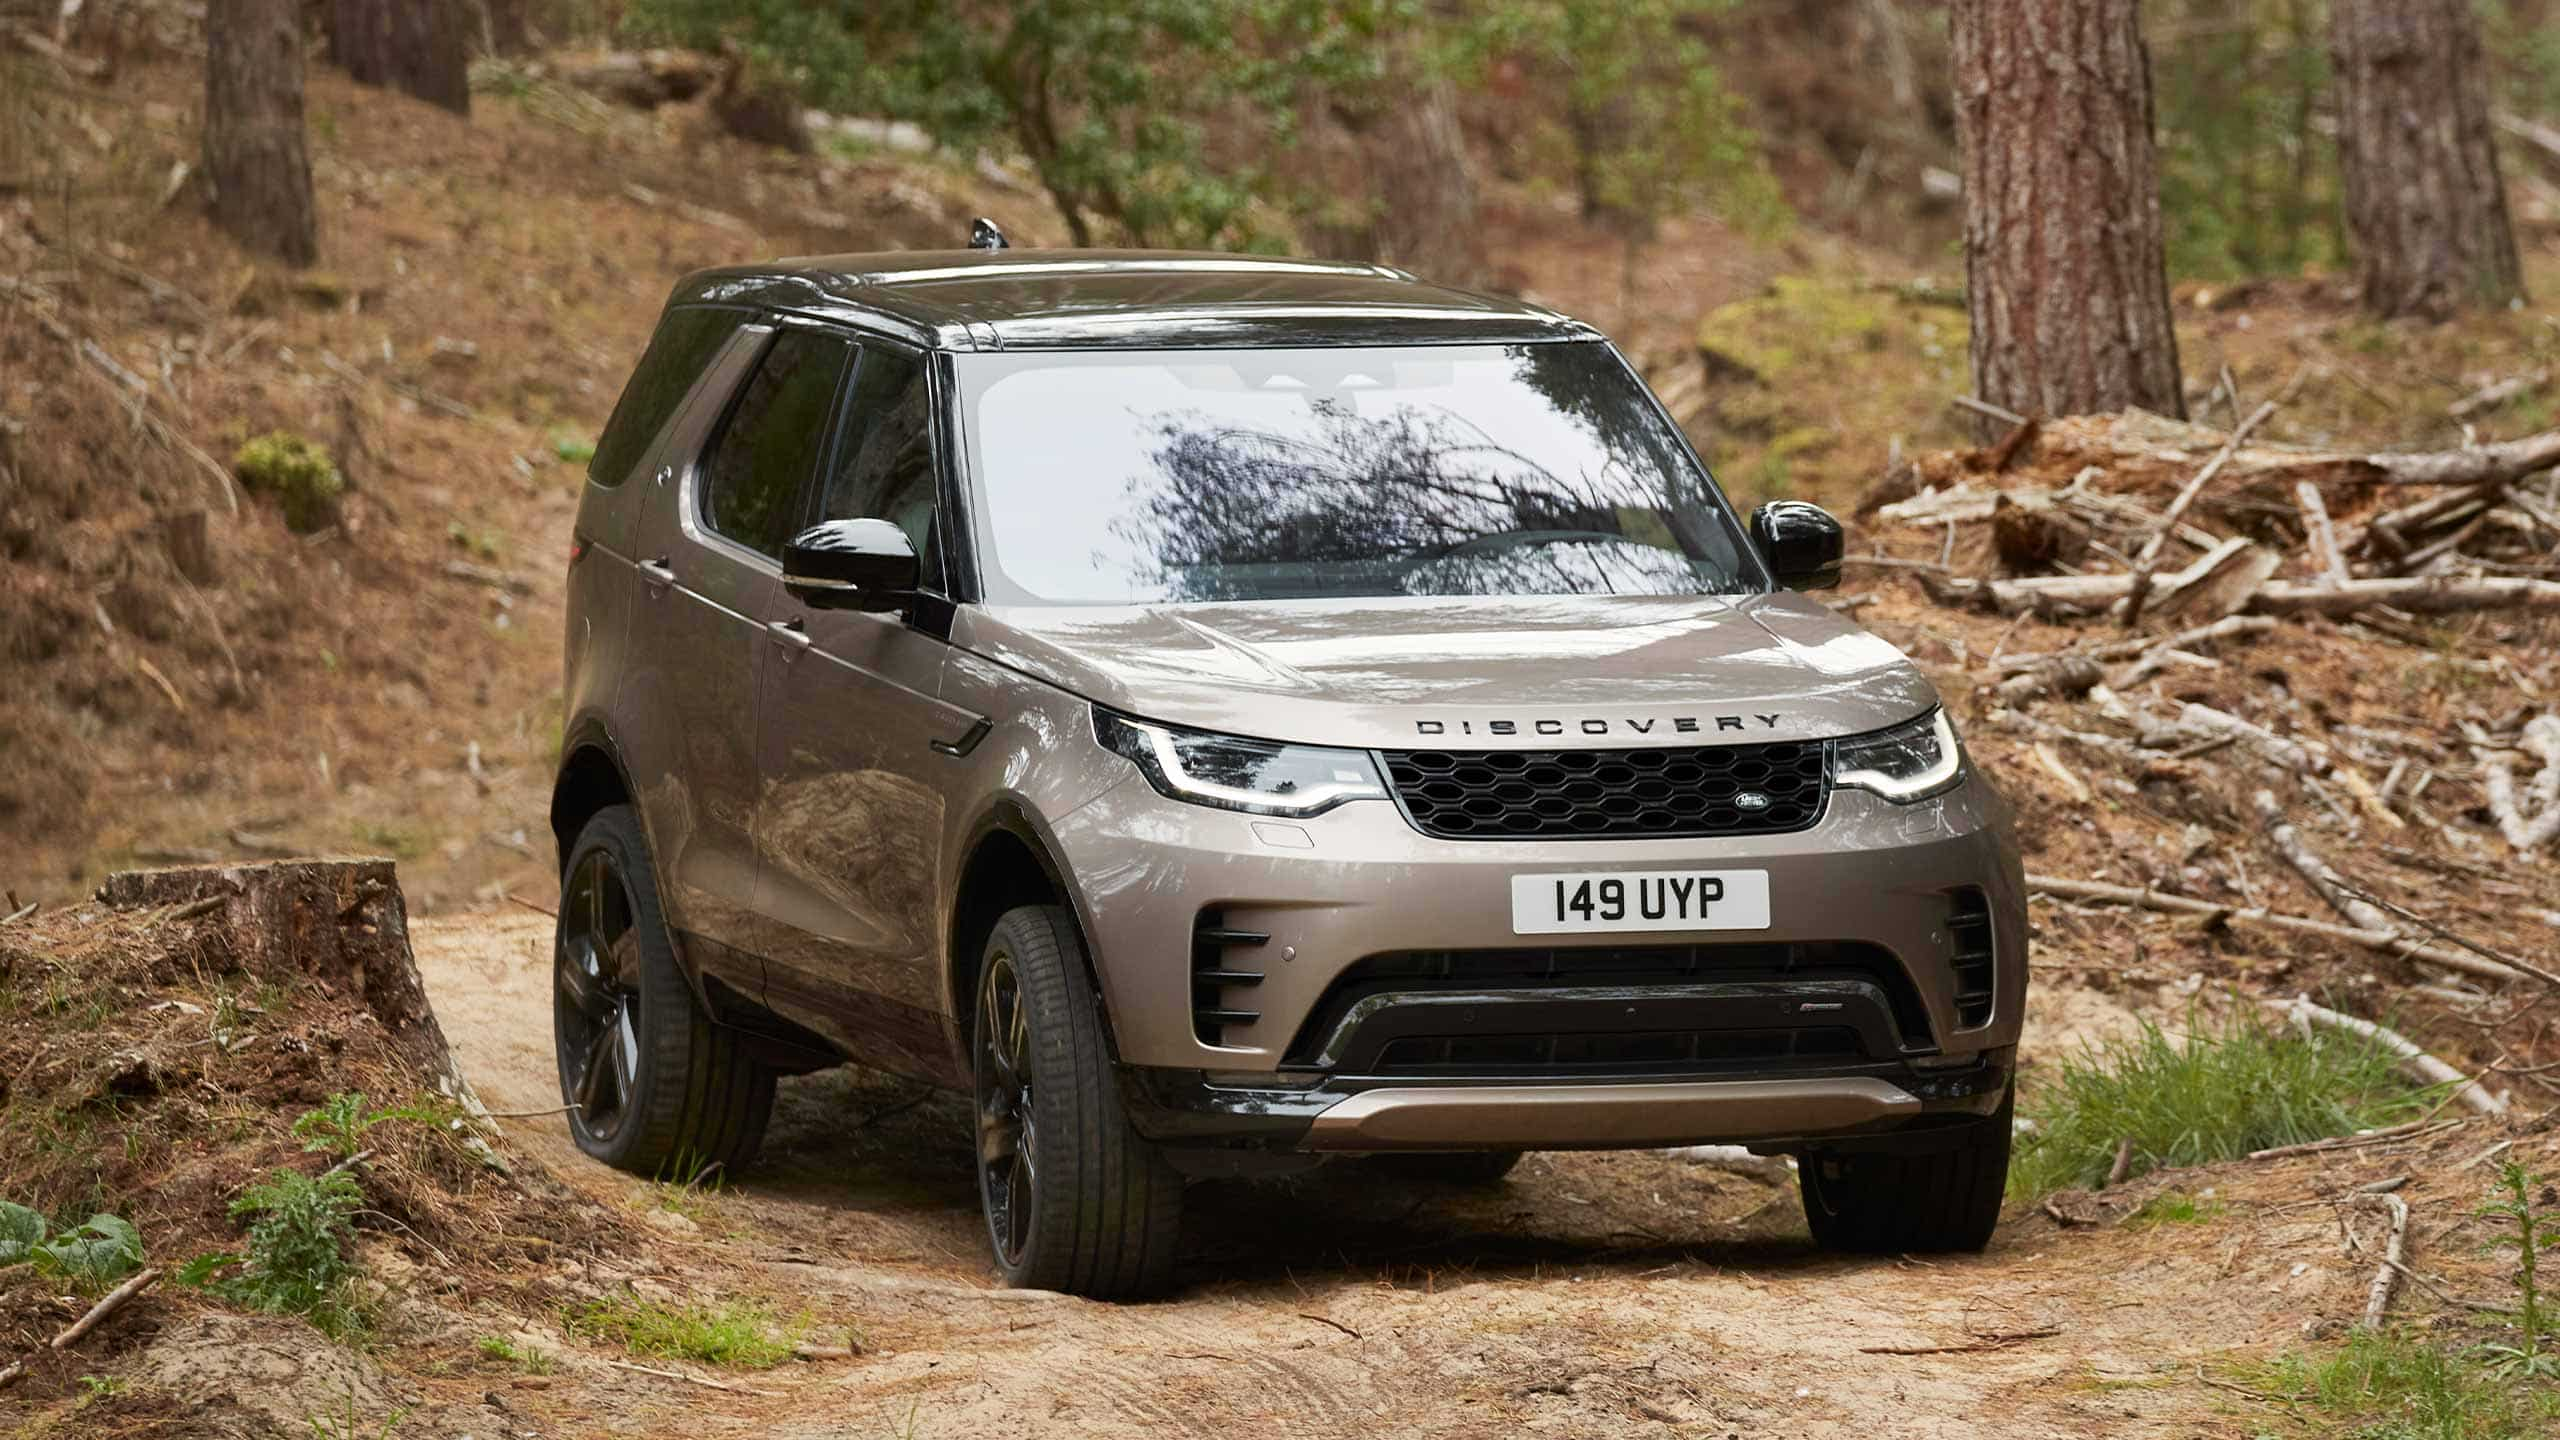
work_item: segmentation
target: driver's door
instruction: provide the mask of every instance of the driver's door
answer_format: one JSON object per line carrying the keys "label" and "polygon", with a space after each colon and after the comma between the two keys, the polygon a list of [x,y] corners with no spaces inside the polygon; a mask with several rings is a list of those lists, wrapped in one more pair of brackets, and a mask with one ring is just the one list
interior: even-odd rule
{"label": "driver's door", "polygon": [[939,1016],[942,771],[954,762],[932,746],[962,741],[978,716],[940,700],[948,618],[936,538],[937,487],[928,368],[913,351],[866,339],[862,344],[833,459],[817,490],[812,520],[881,518],[901,526],[919,555],[928,599],[913,616],[812,609],[783,591],[771,607],[777,632],[792,636],[764,669],[760,693],[759,911],[776,923],[767,953],[766,1004],[868,1062],[907,1073],[948,1079],[949,1055]]}

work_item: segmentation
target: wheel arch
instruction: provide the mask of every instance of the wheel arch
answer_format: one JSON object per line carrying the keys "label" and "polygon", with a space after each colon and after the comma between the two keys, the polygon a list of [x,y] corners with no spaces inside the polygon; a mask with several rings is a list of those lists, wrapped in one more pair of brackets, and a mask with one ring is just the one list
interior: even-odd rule
{"label": "wheel arch", "polygon": [[564,872],[571,850],[588,821],[598,812],[615,804],[636,804],[636,798],[618,749],[602,725],[591,723],[573,731],[563,747],[563,758],[556,775],[549,807],[549,822],[555,841],[556,863]]}
{"label": "wheel arch", "polygon": [[1066,907],[1084,943],[1086,982],[1094,988],[1106,1043],[1117,1056],[1109,1006],[1096,968],[1083,896],[1045,826],[1020,802],[1000,801],[970,829],[947,923],[946,1007],[956,1053],[967,1056],[967,1027],[986,938],[1004,912],[1022,905],[1054,904]]}

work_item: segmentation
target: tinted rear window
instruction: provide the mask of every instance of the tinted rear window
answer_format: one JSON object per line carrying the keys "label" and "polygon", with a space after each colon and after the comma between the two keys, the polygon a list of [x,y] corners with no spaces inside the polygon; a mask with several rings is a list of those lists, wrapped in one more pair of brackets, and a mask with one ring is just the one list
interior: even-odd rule
{"label": "tinted rear window", "polygon": [[669,311],[661,322],[639,364],[626,385],[591,458],[588,473],[595,484],[619,486],[644,457],[648,447],[701,372],[741,320],[742,312],[720,308],[686,307]]}

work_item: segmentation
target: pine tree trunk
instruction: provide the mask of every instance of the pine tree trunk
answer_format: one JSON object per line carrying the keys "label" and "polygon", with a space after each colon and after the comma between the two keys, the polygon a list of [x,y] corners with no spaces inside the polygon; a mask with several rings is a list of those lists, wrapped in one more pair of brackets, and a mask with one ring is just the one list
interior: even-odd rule
{"label": "pine tree trunk", "polygon": [[2339,102],[2339,141],[2347,228],[2365,306],[2378,315],[2444,317],[2466,304],[2503,304],[2523,294],[2518,253],[2496,159],[2488,104],[2489,80],[2478,22],[2468,0],[2332,0],[2330,38]]}
{"label": "pine tree trunk", "polygon": [[2183,418],[2184,405],[2165,274],[2148,56],[2137,27],[2137,0],[1957,0],[1951,9],[1958,127],[1962,147],[1972,367],[1978,397],[2026,416],[2051,416],[2138,408]]}
{"label": "pine tree trunk", "polygon": [[303,53],[298,0],[209,0],[206,19],[207,87],[203,148],[213,219],[248,248],[298,266],[311,264],[318,255],[314,194],[305,140]]}
{"label": "pine tree trunk", "polygon": [[472,35],[478,25],[478,11],[455,0],[333,0],[330,10],[331,59],[360,83],[394,89],[466,116],[469,112],[468,66]]}

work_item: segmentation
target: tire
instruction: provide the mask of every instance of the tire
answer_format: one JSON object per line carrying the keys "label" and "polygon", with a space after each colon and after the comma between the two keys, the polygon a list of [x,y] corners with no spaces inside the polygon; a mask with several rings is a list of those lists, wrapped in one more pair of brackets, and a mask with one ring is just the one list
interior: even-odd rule
{"label": "tire", "polygon": [[1986,1247],[1999,1220],[2011,1147],[2014,1088],[1991,1117],[1964,1129],[1954,1143],[1922,1153],[1809,1152],[1800,1158],[1799,1171],[1804,1210],[1816,1244],[1827,1250],[1874,1254],[1977,1252]]}
{"label": "tire", "polygon": [[1522,1160],[1524,1152],[1516,1150],[1491,1151],[1391,1153],[1374,1156],[1369,1163],[1394,1179],[1468,1187],[1489,1187],[1500,1183]]}
{"label": "tire", "polygon": [[1057,906],[1025,906],[1007,912],[996,922],[982,956],[970,1030],[981,1199],[996,1266],[1005,1284],[1113,1300],[1160,1293],[1170,1282],[1179,1230],[1184,1181],[1160,1153],[1132,1130],[1122,1106],[1081,939],[1069,912]]}
{"label": "tire", "polygon": [[555,1052],[572,1135],[582,1151],[617,1168],[654,1178],[690,1180],[715,1162],[725,1174],[748,1166],[760,1146],[773,1106],[775,1073],[748,1058],[735,1034],[709,1022],[682,971],[660,908],[649,852],[635,811],[614,805],[591,817],[570,851],[555,938],[554,989]]}

